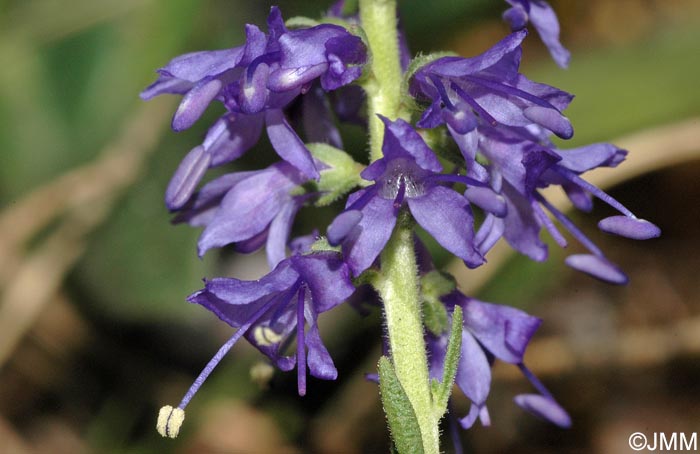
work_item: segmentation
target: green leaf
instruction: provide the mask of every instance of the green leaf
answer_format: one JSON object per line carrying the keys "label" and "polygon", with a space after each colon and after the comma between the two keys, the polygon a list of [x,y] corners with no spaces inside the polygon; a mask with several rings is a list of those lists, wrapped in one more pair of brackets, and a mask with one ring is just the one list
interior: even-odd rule
{"label": "green leaf", "polygon": [[434,396],[434,401],[436,417],[440,417],[445,413],[456,375],[461,352],[462,328],[462,308],[456,305],[453,314],[451,331],[444,363],[443,380]]}
{"label": "green leaf", "polygon": [[457,287],[454,279],[451,275],[438,271],[432,271],[421,277],[421,292],[423,299],[423,321],[427,329],[436,336],[439,336],[447,330],[448,326],[448,319],[447,312],[443,304],[439,298],[452,291]]}
{"label": "green leaf", "polygon": [[439,336],[447,330],[448,323],[447,312],[442,303],[438,300],[431,298],[425,298],[422,306],[423,314],[423,322],[430,333],[436,336]]}
{"label": "green leaf", "polygon": [[359,175],[362,169],[361,165],[357,163],[345,152],[330,145],[323,143],[312,143],[307,145],[308,148],[315,157],[326,164],[330,167],[321,171],[321,176],[320,180],[317,184],[318,190],[324,193],[315,204],[318,206],[325,206],[330,204],[348,192],[353,188],[361,184],[362,180]]}
{"label": "green leaf", "polygon": [[421,292],[427,297],[438,299],[442,296],[453,291],[456,287],[456,281],[450,274],[435,270],[433,270],[421,277]]}
{"label": "green leaf", "polygon": [[383,355],[378,362],[381,397],[384,409],[387,416],[390,431],[397,451],[401,454],[413,453],[420,454],[424,453],[422,439],[417,418],[413,408],[403,388],[396,375],[390,360]]}

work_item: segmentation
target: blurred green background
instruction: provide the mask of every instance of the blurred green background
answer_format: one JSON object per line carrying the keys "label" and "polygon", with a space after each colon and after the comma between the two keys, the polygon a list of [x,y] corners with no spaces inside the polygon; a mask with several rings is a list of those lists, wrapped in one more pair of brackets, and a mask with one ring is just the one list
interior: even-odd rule
{"label": "blurred green background", "polygon": [[[231,331],[212,315],[184,301],[187,295],[201,286],[201,278],[222,274],[252,279],[265,271],[263,257],[210,253],[201,261],[196,256],[196,229],[172,225],[162,201],[167,182],[183,155],[198,143],[221,107],[214,105],[196,126],[177,134],[167,128],[177,100],[162,97],[144,104],[137,93],[155,79],[154,70],[175,56],[189,51],[232,47],[242,44],[244,23],[264,24],[271,2],[207,0],[0,0],[0,367],[0,453],[303,452],[388,452],[388,440],[375,386],[362,379],[378,360],[381,323],[378,312],[364,319],[346,307],[322,317],[322,332],[341,374],[338,382],[311,381],[308,397],[296,396],[295,374],[276,373],[265,390],[250,379],[250,370],[262,357],[246,345],[237,345],[188,408],[187,419],[178,440],[162,440],[154,430],[157,409],[167,403],[176,404],[188,385]],[[574,54],[566,72],[553,65],[534,32],[526,44],[523,71],[528,77],[577,94],[567,113],[577,130],[571,145],[620,139],[620,146],[635,145],[617,177],[602,182],[635,213],[662,226],[664,237],[644,244],[607,237],[595,230],[595,221],[611,213],[605,206],[574,218],[632,277],[629,287],[613,288],[562,268],[563,253],[555,247],[544,265],[500,254],[474,279],[453,263],[463,287],[490,301],[521,307],[546,320],[527,359],[574,418],[574,428],[564,432],[521,412],[510,399],[528,387],[509,367],[497,366],[490,404],[493,426],[461,433],[467,452],[628,452],[627,437],[633,432],[691,432],[700,426],[700,198],[700,89],[700,5],[693,0],[552,1],[562,24],[562,40]],[[499,18],[507,3],[488,0],[401,0],[401,19],[413,53],[449,49],[464,55],[478,54],[509,31]],[[279,2],[286,19],[296,15],[318,16],[328,5],[311,1]],[[264,148],[226,169],[258,167],[274,158]],[[363,149],[358,127],[344,129],[350,148]],[[306,210],[298,222],[304,234],[314,225],[313,210]],[[454,409],[459,415],[467,411],[464,397]]]}

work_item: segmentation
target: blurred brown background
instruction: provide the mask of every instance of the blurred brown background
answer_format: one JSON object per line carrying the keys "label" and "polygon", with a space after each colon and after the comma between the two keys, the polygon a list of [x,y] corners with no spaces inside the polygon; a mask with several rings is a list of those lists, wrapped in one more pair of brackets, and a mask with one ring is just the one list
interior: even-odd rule
{"label": "blurred brown background", "polygon": [[[251,278],[265,272],[263,258],[211,253],[201,262],[195,255],[196,230],[171,224],[161,199],[168,179],[185,152],[198,143],[217,109],[188,131],[176,134],[167,129],[176,99],[138,100],[138,92],[155,78],[154,70],[176,55],[194,50],[233,47],[243,42],[243,23],[263,24],[271,3],[255,1],[127,0],[0,0],[0,453],[388,452],[388,440],[375,385],[365,382],[362,374],[373,371],[378,356],[382,322],[377,312],[364,319],[346,307],[322,317],[322,331],[341,375],[337,382],[312,381],[306,398],[296,396],[295,374],[276,373],[265,390],[251,380],[249,371],[262,357],[246,345],[237,345],[188,408],[187,419],[178,440],[163,440],[154,431],[156,411],[164,403],[177,403],[193,378],[231,332],[212,315],[183,301],[207,276],[224,275]],[[641,243],[604,235],[595,228],[597,220],[613,213],[599,204],[591,215],[571,215],[630,277],[630,285],[620,288],[600,283],[563,267],[564,253],[553,246],[549,262],[536,265],[499,248],[481,270],[466,273],[459,264],[441,263],[459,276],[462,287],[485,300],[521,307],[545,320],[528,353],[527,362],[572,414],[574,427],[563,431],[527,415],[512,403],[513,396],[530,388],[513,367],[497,364],[490,402],[492,428],[477,427],[461,434],[467,452],[623,453],[632,432],[693,432],[700,428],[700,143],[700,4],[694,0],[552,1],[562,24],[562,40],[574,54],[569,71],[554,66],[533,32],[526,45],[523,72],[532,79],[559,87],[578,95],[567,113],[577,130],[570,146],[609,140],[630,150],[628,161],[616,169],[590,175],[638,215],[660,225],[663,238]],[[507,3],[487,0],[401,0],[402,20],[413,52],[448,48],[466,56],[481,52],[509,31],[499,18]],[[284,16],[316,15],[328,5],[299,0],[280,3]],[[263,151],[236,163],[237,168],[259,167],[273,158]],[[364,148],[359,128],[344,129],[349,147]],[[315,221],[313,210],[303,211],[298,230],[306,234]],[[466,399],[457,395],[456,414],[466,413]]]}

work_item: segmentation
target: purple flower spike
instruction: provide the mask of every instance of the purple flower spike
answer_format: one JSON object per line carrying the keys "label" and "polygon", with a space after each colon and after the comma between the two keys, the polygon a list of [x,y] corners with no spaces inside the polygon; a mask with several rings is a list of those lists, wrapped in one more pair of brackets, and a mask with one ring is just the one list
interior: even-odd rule
{"label": "purple flower spike", "polygon": [[[406,203],[415,220],[445,248],[464,260],[472,268],[480,265],[485,261],[474,245],[473,217],[467,199],[455,191],[439,185],[440,181],[449,182],[460,181],[470,184],[474,182],[466,177],[440,174],[442,168],[436,156],[410,124],[402,120],[391,121],[382,117],[386,128],[382,148],[384,157],[374,162],[362,172],[362,177],[368,180],[374,180],[375,184],[351,195],[346,205],[346,212],[333,222],[329,235],[334,243],[341,243],[349,265],[356,276],[372,265],[388,241],[395,224],[399,210]],[[361,213],[349,215],[349,211]]]}
{"label": "purple flower spike", "polygon": [[644,240],[659,237],[661,233],[660,229],[652,223],[643,219],[634,218],[618,215],[609,217],[598,222],[598,227],[605,232],[637,240]]}
{"label": "purple flower spike", "polygon": [[[234,343],[242,336],[272,360],[283,371],[291,370],[296,364],[298,368],[298,393],[305,396],[307,367],[313,377],[329,380],[337,379],[337,371],[329,354],[320,337],[317,323],[318,315],[335,307],[351,296],[354,291],[349,270],[338,253],[324,252],[301,256],[297,255],[283,261],[270,273],[258,281],[242,281],[237,279],[217,278],[205,282],[205,288],[189,296],[188,301],[201,305],[211,311],[225,322],[238,330],[210,361],[184,397],[178,408],[184,409],[199,388]],[[295,332],[297,343],[296,355],[285,356],[285,349]]]}
{"label": "purple flower spike", "polygon": [[570,58],[570,53],[567,49],[563,47],[559,40],[560,29],[556,14],[548,3],[542,0],[506,0],[512,7],[505,11],[503,15],[504,20],[509,23],[513,31],[524,29],[528,21],[533,24],[557,65],[563,68],[567,68]]}

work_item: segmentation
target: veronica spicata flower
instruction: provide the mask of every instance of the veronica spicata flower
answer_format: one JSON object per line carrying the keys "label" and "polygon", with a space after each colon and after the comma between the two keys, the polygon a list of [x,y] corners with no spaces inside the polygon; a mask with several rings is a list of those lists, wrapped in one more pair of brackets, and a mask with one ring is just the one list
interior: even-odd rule
{"label": "veronica spicata flower", "polygon": [[[478,417],[483,425],[490,425],[490,418],[486,403],[490,388],[491,378],[491,365],[494,359],[517,365],[540,393],[515,396],[515,402],[525,409],[561,427],[568,427],[571,423],[569,416],[556,402],[548,391],[523,365],[523,356],[528,345],[541,320],[515,308],[487,303],[468,297],[457,291],[453,291],[442,298],[448,313],[449,320],[446,326],[451,326],[451,315],[455,306],[459,305],[463,312],[463,323],[461,353],[455,382],[472,403],[469,413],[459,421],[465,429],[471,427]],[[442,377],[449,332],[439,333],[426,332],[426,341],[429,354],[431,379],[442,381]]]}
{"label": "veronica spicata flower", "polygon": [[516,31],[524,29],[529,21],[534,26],[550,53],[555,62],[562,68],[567,68],[570,58],[570,53],[567,49],[563,47],[559,40],[560,28],[556,14],[549,4],[542,0],[505,0],[512,6],[503,13],[503,17],[509,24],[512,30]]}
{"label": "veronica spicata flower", "polygon": [[411,93],[418,99],[428,100],[431,104],[425,110],[416,126],[423,128],[434,128],[445,123],[450,134],[459,147],[465,159],[469,174],[480,179],[485,179],[484,171],[475,161],[478,140],[477,133],[479,125],[515,127],[538,125],[551,131],[563,138],[570,138],[573,134],[573,128],[561,111],[567,107],[574,96],[548,85],[532,82],[518,72],[522,50],[520,46],[527,33],[523,30],[509,35],[484,53],[473,58],[449,57],[439,58],[423,66],[415,72],[411,80]]}
{"label": "veronica spicata flower", "polygon": [[367,167],[360,176],[375,183],[350,195],[344,212],[335,219],[328,229],[328,238],[331,244],[342,244],[346,260],[355,275],[370,267],[383,249],[390,237],[396,223],[398,213],[405,202],[416,221],[444,247],[462,259],[469,267],[476,267],[483,263],[483,258],[474,245],[473,217],[468,200],[456,191],[440,185],[440,182],[461,182],[481,184],[466,177],[441,174],[442,166],[433,152],[410,124],[400,119],[392,121],[382,117],[385,127],[384,139],[382,148],[384,156]]}
{"label": "veronica spicata flower", "polygon": [[[171,430],[170,420],[173,416],[184,419],[184,409],[206,379],[223,357],[240,338],[244,337],[270,359],[281,370],[288,371],[297,366],[298,395],[306,395],[307,368],[313,377],[333,381],[337,376],[337,371],[330,356],[321,339],[317,323],[318,315],[339,305],[354,292],[349,270],[339,254],[334,252],[316,252],[305,255],[294,255],[279,263],[274,270],[259,280],[246,281],[230,278],[217,278],[205,281],[205,288],[189,296],[188,301],[201,305],[211,311],[226,323],[237,329],[236,333],[226,342],[207,365],[185,395],[176,409],[166,405],[161,411],[158,428],[162,435],[175,437],[181,421]],[[296,341],[296,353],[287,356],[285,350],[294,337]]]}
{"label": "veronica spicata flower", "polygon": [[177,57],[158,71],[160,75],[157,81],[142,92],[142,98],[147,99],[163,93],[185,94],[173,120],[173,129],[180,130],[190,127],[203,113],[211,101],[216,99],[222,102],[228,111],[209,130],[203,143],[191,150],[179,166],[166,191],[166,203],[171,210],[181,208],[187,201],[208,168],[219,166],[237,159],[257,142],[264,126],[275,152],[310,178],[320,177],[313,158],[287,120],[283,111],[296,97],[307,92],[317,78],[323,90],[333,90],[348,84],[360,76],[366,57],[366,50],[360,39],[339,26],[327,24],[300,30],[287,30],[278,9],[273,6],[268,21],[268,35],[251,24],[246,27],[246,45],[226,50],[197,52]]}
{"label": "veronica spicata flower", "polygon": [[200,257],[213,247],[220,247],[234,243],[237,251],[245,253],[252,252],[265,244],[270,268],[274,268],[286,255],[286,245],[295,215],[299,209],[312,195],[308,194],[293,195],[289,192],[309,179],[294,167],[283,161],[258,171],[237,172],[224,175],[204,185],[181,210],[175,218],[175,222],[186,222],[193,226],[201,226],[205,227],[198,241],[198,248]]}
{"label": "veronica spicata flower", "polygon": [[479,133],[480,152],[489,162],[488,171],[493,189],[505,198],[508,208],[505,216],[499,217],[489,213],[476,236],[476,242],[483,255],[502,236],[518,251],[537,261],[543,261],[547,256],[547,246],[538,238],[542,225],[563,248],[568,243],[544,210],[549,211],[570,233],[588,249],[591,253],[570,256],[565,262],[571,266],[608,282],[622,284],[628,280],[623,272],[607,260],[601,250],[580,231],[565,215],[550,204],[538,190],[551,185],[560,185],[576,207],[589,212],[592,207],[590,196],[596,196],[621,212],[623,216],[614,216],[602,220],[599,225],[604,231],[636,239],[646,239],[659,236],[660,230],[650,222],[637,218],[619,202],[580,177],[581,173],[603,166],[614,167],[624,160],[626,152],[610,144],[600,143],[568,150],[557,149],[546,138],[546,133],[537,128],[493,128],[483,127]]}

